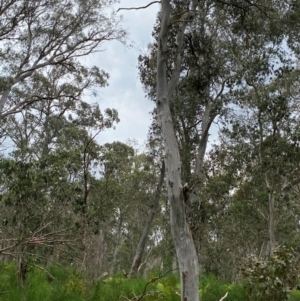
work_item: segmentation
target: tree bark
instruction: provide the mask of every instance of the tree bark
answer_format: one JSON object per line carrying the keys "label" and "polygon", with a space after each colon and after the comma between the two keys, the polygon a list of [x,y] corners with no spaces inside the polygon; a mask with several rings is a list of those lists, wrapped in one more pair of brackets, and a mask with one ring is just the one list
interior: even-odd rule
{"label": "tree bark", "polygon": [[212,116],[211,117],[212,105],[211,101],[209,101],[206,106],[205,109],[202,119],[202,123],[201,125],[202,131],[199,143],[198,149],[198,153],[196,162],[195,175],[200,178],[201,172],[202,174],[204,158],[207,146],[208,138],[209,134],[209,130],[213,121],[216,115]]}
{"label": "tree bark", "polygon": [[[266,188],[268,192],[268,204],[269,208],[268,217],[268,225],[269,243],[268,254],[272,256],[274,249],[276,241],[275,236],[275,203],[274,188],[274,183],[271,182],[269,176],[267,169],[264,173],[264,177]],[[262,113],[260,109],[258,113],[259,135],[259,140],[260,138],[259,145],[259,158],[260,164],[264,165],[263,164],[263,141],[264,143],[263,137],[264,131],[262,117]],[[256,93],[257,99],[259,99],[259,95],[257,91],[256,86],[253,85],[254,88]]]}
{"label": "tree bark", "polygon": [[276,242],[275,237],[275,204],[274,193],[269,193],[269,237],[270,248],[269,250],[271,256],[273,253]]}
{"label": "tree bark", "polygon": [[24,287],[24,283],[26,278],[27,270],[27,265],[24,259],[24,249],[22,246],[22,250],[20,254],[18,260],[19,258],[18,267],[18,282],[19,286],[23,288]]}
{"label": "tree bark", "polygon": [[[166,58],[168,34],[170,23],[170,0],[162,0],[161,17],[161,25],[158,43],[157,60],[157,105],[158,115],[161,127],[165,150],[166,180],[170,205],[170,210],[171,230],[175,246],[181,278],[181,301],[199,301],[198,285],[199,277],[199,267],[198,258],[195,247],[186,217],[185,206],[185,198],[183,194],[183,189],[181,181],[181,163],[178,143],[176,137],[175,130],[169,104],[170,98],[178,82],[180,71],[181,58],[180,54],[183,44],[183,37],[186,24],[191,14],[185,14],[179,27],[177,37],[178,52],[174,62],[174,68],[170,82],[167,85],[166,68]],[[193,1],[192,13],[196,7],[196,1]]]}
{"label": "tree bark", "polygon": [[119,252],[120,251],[123,244],[124,240],[122,236],[123,217],[123,214],[121,210],[120,213],[118,224],[117,239],[117,240],[115,248],[113,254],[113,258],[110,270],[110,275],[112,275],[115,273],[117,265],[117,260]]}
{"label": "tree bark", "polygon": [[155,195],[154,202],[149,211],[148,217],[147,221],[143,230],[143,232],[138,244],[135,256],[134,257],[130,273],[130,277],[134,277],[138,271],[139,268],[141,263],[142,258],[146,244],[148,237],[151,225],[155,214],[157,210],[161,194],[161,189],[163,184],[165,173],[165,164],[163,161],[160,171],[160,175],[159,182],[157,186],[156,194]]}

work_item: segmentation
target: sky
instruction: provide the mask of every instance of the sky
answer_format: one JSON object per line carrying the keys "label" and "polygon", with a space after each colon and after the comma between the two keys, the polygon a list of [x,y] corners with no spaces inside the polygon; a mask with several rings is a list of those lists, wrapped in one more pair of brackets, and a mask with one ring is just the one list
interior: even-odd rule
{"label": "sky", "polygon": [[[151,120],[150,112],[154,109],[154,102],[146,98],[145,93],[140,82],[138,72],[138,55],[142,53],[146,50],[147,46],[152,40],[151,32],[158,12],[160,8],[159,4],[154,4],[145,9],[135,10],[123,10],[118,13],[123,16],[122,27],[128,32],[128,41],[134,47],[127,47],[116,41],[108,42],[102,46],[104,51],[92,55],[89,59],[89,63],[95,65],[109,73],[109,86],[99,90],[97,100],[102,111],[106,108],[113,108],[117,110],[121,121],[117,124],[115,130],[107,130],[99,134],[98,138],[98,142],[102,144],[107,142],[120,141],[125,143],[129,140],[136,140],[139,145],[143,145],[147,139],[147,135]],[[122,0],[114,6],[117,9],[121,7],[137,7],[144,6],[152,1],[147,0]]]}

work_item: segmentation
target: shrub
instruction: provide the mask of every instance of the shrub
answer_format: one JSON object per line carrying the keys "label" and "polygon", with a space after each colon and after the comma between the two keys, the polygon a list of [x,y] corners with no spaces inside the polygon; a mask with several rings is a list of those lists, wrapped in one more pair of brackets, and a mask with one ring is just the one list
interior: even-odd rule
{"label": "shrub", "polygon": [[242,271],[246,279],[246,286],[249,297],[250,295],[250,300],[261,301],[269,300],[276,301],[283,301],[288,300],[288,293],[296,287],[299,273],[298,265],[299,264],[296,252],[292,247],[280,247],[275,250],[272,256],[267,257],[261,260],[253,256],[249,258],[246,266]]}

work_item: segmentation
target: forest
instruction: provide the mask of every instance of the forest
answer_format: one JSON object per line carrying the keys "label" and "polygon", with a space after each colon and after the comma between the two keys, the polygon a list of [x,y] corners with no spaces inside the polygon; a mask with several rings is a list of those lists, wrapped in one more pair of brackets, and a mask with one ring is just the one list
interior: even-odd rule
{"label": "forest", "polygon": [[[127,6],[113,9],[118,0],[0,0],[0,301],[57,301],[61,300],[96,301],[140,300],[195,301],[300,301],[300,2],[296,0],[167,0],[153,1],[142,7]],[[155,104],[144,150],[135,141],[102,143],[97,137],[106,130],[115,128],[120,120],[116,108],[103,108],[97,96],[109,83],[109,74],[101,68],[101,61],[91,68],[85,60],[114,40],[127,46],[130,34],[122,24],[122,10],[146,10],[153,4],[160,6],[152,32],[152,43],[136,59],[139,77],[148,101]]]}

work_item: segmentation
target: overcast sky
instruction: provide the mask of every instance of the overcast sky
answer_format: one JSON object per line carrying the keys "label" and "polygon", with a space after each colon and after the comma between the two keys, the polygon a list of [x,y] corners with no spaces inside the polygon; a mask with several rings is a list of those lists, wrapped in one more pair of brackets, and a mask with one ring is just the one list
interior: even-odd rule
{"label": "overcast sky", "polygon": [[[129,41],[133,43],[134,47],[129,48],[117,42],[109,42],[102,46],[106,50],[95,54],[88,59],[91,64],[96,65],[110,74],[109,86],[99,91],[98,100],[102,110],[109,107],[117,109],[121,121],[117,125],[115,130],[108,130],[99,134],[98,142],[102,144],[106,142],[119,141],[126,142],[130,139],[136,139],[140,145],[146,141],[148,129],[151,121],[150,114],[154,106],[153,102],[146,98],[139,79],[137,66],[138,62],[137,59],[139,54],[146,49],[147,45],[152,41],[151,36],[152,29],[159,9],[159,4],[154,4],[146,9],[136,10],[123,10],[119,12],[123,17],[122,27],[129,33]],[[115,5],[116,9],[120,7],[136,7],[143,6],[149,3],[149,0],[121,0],[119,4]]]}

